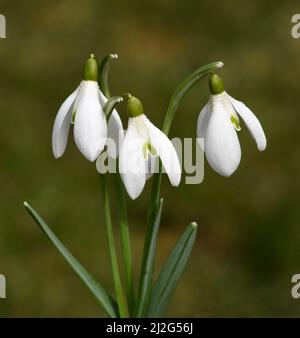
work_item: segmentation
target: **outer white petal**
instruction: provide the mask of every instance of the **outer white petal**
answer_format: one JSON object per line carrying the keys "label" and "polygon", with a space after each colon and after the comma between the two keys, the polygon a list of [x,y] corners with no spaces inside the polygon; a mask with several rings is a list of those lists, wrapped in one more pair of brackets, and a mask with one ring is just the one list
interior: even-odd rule
{"label": "outer white petal", "polygon": [[178,186],[180,182],[181,178],[181,169],[177,153],[172,143],[166,135],[149,121],[146,116],[144,116],[145,122],[147,126],[150,139],[152,145],[155,149],[162,162],[164,168],[168,176],[170,181],[173,186]]}
{"label": "outer white petal", "polygon": [[265,135],[262,127],[259,121],[252,111],[243,103],[242,102],[235,99],[228,95],[229,98],[234,108],[241,117],[245,123],[256,143],[259,150],[261,151],[265,150],[267,143]]}
{"label": "outer white petal", "polygon": [[157,160],[157,157],[155,157],[150,154],[149,155],[147,162],[147,165],[146,180],[148,180],[152,177],[154,173],[158,173],[159,172],[159,168]]}
{"label": "outer white petal", "polygon": [[99,100],[99,91],[97,82],[93,81],[83,81],[78,94],[79,100],[76,99],[75,106],[76,113],[74,127],[74,137],[76,145],[86,158],[91,161],[95,161],[105,146],[107,134],[107,125],[105,116]]}
{"label": "outer white petal", "polygon": [[224,176],[230,176],[237,168],[240,162],[241,156],[241,150],[237,134],[231,121],[222,103],[221,98],[217,95],[212,95],[212,111],[207,125],[205,139],[205,151],[207,159],[209,163],[215,171]]}
{"label": "outer white petal", "polygon": [[124,184],[127,191],[129,195],[132,199],[136,199],[140,195],[143,190],[146,180],[146,169],[147,161],[145,161],[143,154],[143,146],[144,140],[140,138],[135,124],[134,119],[130,118],[128,124],[128,128],[126,133],[125,138],[120,150],[119,159],[119,170]]}
{"label": "outer white petal", "polygon": [[[197,138],[199,139],[205,139],[206,131],[207,126],[211,112],[211,97],[208,102],[202,109],[198,117],[197,126]],[[198,145],[199,143],[200,148],[204,151],[203,146],[203,142],[199,142],[201,141],[199,140]]]}
{"label": "outer white petal", "polygon": [[78,93],[80,86],[63,102],[56,116],[53,129],[52,136],[52,145],[54,157],[58,158],[62,156],[66,148],[71,121],[73,109],[73,104]]}
{"label": "outer white petal", "polygon": [[99,95],[100,103],[102,107],[103,109],[105,105],[108,100],[99,88]]}
{"label": "outer white petal", "polygon": [[110,156],[115,159],[118,156],[120,147],[122,144],[124,140],[124,131],[123,127],[122,122],[119,115],[116,110],[113,110],[108,122],[108,130],[107,137],[114,141],[115,147],[107,147],[107,150]]}

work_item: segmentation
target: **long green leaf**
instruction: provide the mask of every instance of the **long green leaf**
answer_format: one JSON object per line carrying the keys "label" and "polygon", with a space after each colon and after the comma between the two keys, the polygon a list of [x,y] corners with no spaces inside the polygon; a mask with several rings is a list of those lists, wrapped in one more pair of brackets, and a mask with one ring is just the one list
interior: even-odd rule
{"label": "long green leaf", "polygon": [[203,66],[199,68],[187,77],[177,88],[175,92],[170,101],[164,121],[163,126],[163,131],[168,134],[175,114],[177,110],[179,105],[186,94],[199,80],[210,73],[219,69],[223,67],[223,63],[219,61],[218,62],[214,62]]}
{"label": "long green leaf", "polygon": [[133,275],[132,251],[131,248],[130,235],[128,223],[128,219],[126,202],[126,198],[124,188],[121,177],[118,172],[115,176],[114,174],[116,193],[116,198],[118,209],[119,226],[121,243],[122,255],[124,266],[127,297],[129,313],[131,317],[134,316],[135,302],[135,295]]}
{"label": "long green leaf", "polygon": [[196,237],[197,229],[197,223],[191,223],[186,229],[177,243],[174,248],[172,252],[161,271],[153,289],[150,303],[148,313],[148,317],[159,317],[162,315],[170,301],[173,294],[182,275],[185,268],[193,246]]}
{"label": "long green leaf", "polygon": [[150,299],[151,294],[152,276],[153,276],[154,262],[156,250],[157,240],[160,223],[163,204],[163,199],[161,199],[159,205],[153,225],[150,232],[146,235],[145,248],[148,248],[144,252],[146,253],[142,260],[141,278],[139,291],[137,303],[136,317],[142,317],[146,315],[147,310]]}
{"label": "long green leaf", "polygon": [[125,297],[124,298],[123,288],[121,280],[119,267],[118,262],[116,247],[111,216],[109,196],[107,181],[107,175],[99,175],[101,183],[101,188],[103,204],[104,218],[106,226],[106,230],[109,250],[111,263],[113,278],[115,289],[116,297],[118,304],[120,316],[122,318],[127,318],[128,314]]}
{"label": "long green leaf", "polygon": [[109,316],[114,318],[118,317],[116,309],[116,304],[112,297],[108,294],[105,290],[86,270],[59,240],[56,236],[37,212],[26,202],[24,202],[24,206],[30,215],[36,222],[49,239],[62,255],[79,277],[89,289],[95,297],[101,304]]}

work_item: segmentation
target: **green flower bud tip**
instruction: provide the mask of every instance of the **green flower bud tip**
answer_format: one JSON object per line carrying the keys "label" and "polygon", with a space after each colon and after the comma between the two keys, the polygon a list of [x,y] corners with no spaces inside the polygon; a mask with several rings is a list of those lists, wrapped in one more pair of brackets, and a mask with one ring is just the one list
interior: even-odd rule
{"label": "green flower bud tip", "polygon": [[144,112],[144,110],[142,102],[140,100],[133,96],[131,96],[127,101],[127,111],[129,116],[132,117],[136,117],[142,115]]}
{"label": "green flower bud tip", "polygon": [[222,79],[218,75],[214,74],[210,76],[209,81],[209,87],[211,94],[216,95],[221,94],[224,90],[224,84]]}
{"label": "green flower bud tip", "polygon": [[86,60],[83,71],[83,80],[96,81],[98,80],[98,64],[95,58],[94,54],[91,54],[89,58]]}

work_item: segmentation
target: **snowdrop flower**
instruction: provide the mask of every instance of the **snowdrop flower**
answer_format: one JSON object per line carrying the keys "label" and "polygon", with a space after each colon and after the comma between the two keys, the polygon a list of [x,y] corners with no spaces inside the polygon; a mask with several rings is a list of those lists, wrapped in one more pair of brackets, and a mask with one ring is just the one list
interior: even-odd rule
{"label": "snowdrop flower", "polygon": [[[65,151],[71,124],[74,124],[74,137],[76,145],[82,154],[90,161],[95,161],[100,154],[106,144],[107,135],[118,140],[120,135],[119,130],[123,130],[122,123],[119,116],[114,109],[107,126],[106,118],[103,109],[107,100],[100,90],[98,84],[98,64],[93,54],[86,62],[83,73],[83,79],[78,88],[64,101],[57,114],[54,124],[52,138],[53,153],[55,158],[61,157]],[[111,154],[117,156],[116,151]]]}
{"label": "snowdrop flower", "polygon": [[243,120],[249,130],[257,145],[258,150],[263,151],[266,147],[266,138],[261,125],[257,118],[245,104],[231,97],[224,89],[223,81],[218,75],[214,74],[209,78],[209,85],[211,93],[209,100],[200,113],[197,126],[197,136],[204,139],[204,149],[208,162],[215,171],[224,176],[230,176],[237,168],[240,162],[241,156],[241,150],[237,132],[241,129],[239,120],[239,116]]}
{"label": "snowdrop flower", "polygon": [[141,193],[148,177],[153,173],[155,161],[159,157],[172,185],[178,186],[181,179],[181,169],[178,157],[175,149],[172,143],[164,133],[151,123],[144,113],[142,103],[135,97],[128,98],[127,107],[129,116],[128,127],[125,138],[120,150],[119,159],[119,169],[123,182],[128,193],[132,199],[136,199]]}

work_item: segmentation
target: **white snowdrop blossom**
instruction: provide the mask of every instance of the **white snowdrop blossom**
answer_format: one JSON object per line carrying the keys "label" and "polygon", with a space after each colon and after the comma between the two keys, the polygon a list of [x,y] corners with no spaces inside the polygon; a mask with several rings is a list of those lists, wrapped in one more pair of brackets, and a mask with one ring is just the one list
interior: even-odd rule
{"label": "white snowdrop blossom", "polygon": [[208,102],[201,111],[198,119],[197,128],[197,137],[204,139],[204,150],[207,159],[212,168],[218,173],[224,176],[230,176],[237,168],[241,159],[241,150],[237,132],[241,129],[239,120],[239,116],[243,120],[249,130],[257,145],[259,151],[265,150],[267,144],[265,134],[259,121],[250,109],[243,103],[231,97],[224,89],[222,78],[216,75],[212,75],[210,79],[210,85],[211,95]]}
{"label": "white snowdrop blossom", "polygon": [[[57,113],[53,128],[52,139],[52,145],[54,157],[59,159],[64,153],[66,148],[70,127],[73,123],[74,139],[76,144],[81,153],[90,161],[95,161],[106,145],[107,136],[116,139],[119,145],[119,139],[121,134],[119,130],[123,131],[122,123],[119,116],[114,109],[109,120],[108,125],[106,119],[103,108],[107,100],[105,96],[100,91],[98,83],[98,63],[92,54],[85,64],[83,79],[79,86],[64,102]],[[112,151],[112,156],[116,157],[118,152]]]}
{"label": "white snowdrop blossom", "polygon": [[128,127],[125,138],[120,150],[119,159],[119,169],[123,182],[128,193],[132,199],[136,199],[142,192],[146,181],[154,171],[156,159],[160,159],[172,185],[178,186],[181,179],[181,169],[177,153],[172,143],[169,139],[162,131],[152,124],[144,113],[141,102],[137,99],[133,97],[128,100],[128,110],[129,116]]}

